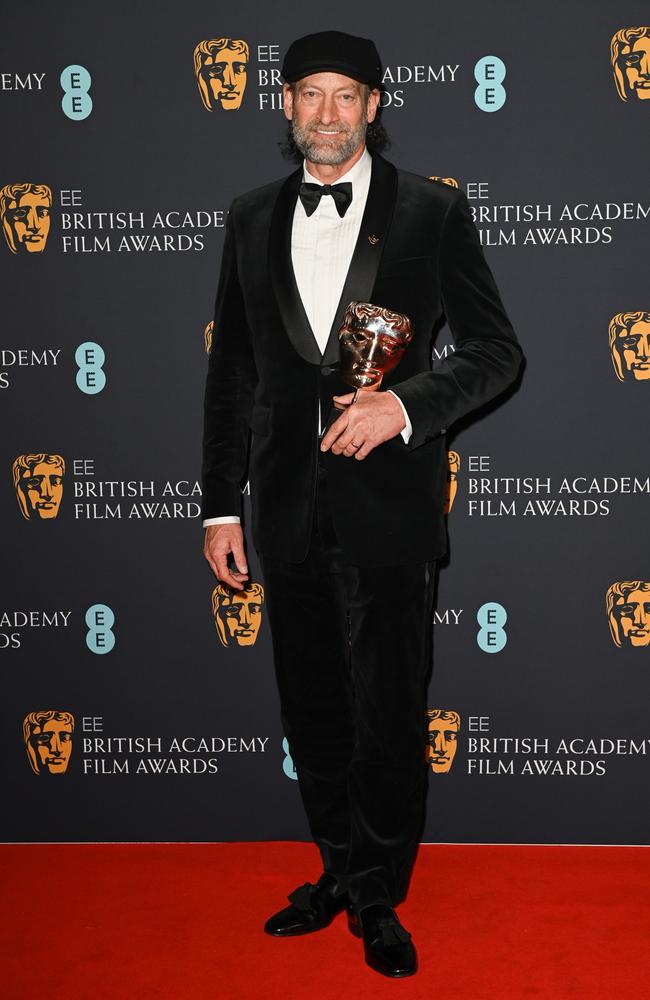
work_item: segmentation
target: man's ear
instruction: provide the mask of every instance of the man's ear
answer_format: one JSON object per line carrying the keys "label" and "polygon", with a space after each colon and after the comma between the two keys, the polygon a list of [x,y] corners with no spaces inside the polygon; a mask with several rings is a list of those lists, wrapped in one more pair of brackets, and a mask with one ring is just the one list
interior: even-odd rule
{"label": "man's ear", "polygon": [[285,116],[290,122],[292,120],[293,110],[293,94],[290,85],[287,83],[283,83],[283,108]]}
{"label": "man's ear", "polygon": [[369,92],[367,103],[367,117],[368,123],[373,122],[376,116],[381,94],[381,92],[377,87]]}

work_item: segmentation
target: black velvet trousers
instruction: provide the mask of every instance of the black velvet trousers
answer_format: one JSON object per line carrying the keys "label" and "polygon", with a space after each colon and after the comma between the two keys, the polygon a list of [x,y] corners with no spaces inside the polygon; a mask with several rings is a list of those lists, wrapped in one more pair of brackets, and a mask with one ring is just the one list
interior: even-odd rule
{"label": "black velvet trousers", "polygon": [[282,718],[312,836],[321,853],[324,871],[336,876],[341,891],[347,890],[356,908],[379,902],[394,906],[404,899],[423,826],[427,783],[426,748],[426,695],[431,669],[432,612],[437,571],[436,561],[367,568],[348,564],[342,557],[329,512],[326,472],[321,462],[310,550],[302,564],[261,556]]}

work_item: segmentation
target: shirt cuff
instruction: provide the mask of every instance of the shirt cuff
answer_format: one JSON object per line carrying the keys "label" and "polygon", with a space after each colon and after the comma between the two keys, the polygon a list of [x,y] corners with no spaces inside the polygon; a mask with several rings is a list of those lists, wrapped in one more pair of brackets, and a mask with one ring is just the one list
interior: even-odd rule
{"label": "shirt cuff", "polygon": [[409,444],[408,443],[412,434],[412,425],[405,407],[401,399],[392,390],[388,390],[398,401],[402,410],[406,424],[406,425],[400,432],[400,433],[405,444]]}
{"label": "shirt cuff", "polygon": [[238,524],[242,522],[239,516],[221,516],[217,517],[204,519],[202,523],[203,527],[207,527],[211,525],[224,524]]}

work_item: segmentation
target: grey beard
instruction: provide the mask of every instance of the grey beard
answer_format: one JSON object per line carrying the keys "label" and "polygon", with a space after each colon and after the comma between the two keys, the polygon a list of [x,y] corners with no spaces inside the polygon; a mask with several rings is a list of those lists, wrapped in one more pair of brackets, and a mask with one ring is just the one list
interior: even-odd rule
{"label": "grey beard", "polygon": [[343,123],[337,123],[336,127],[347,132],[343,142],[320,143],[312,137],[313,130],[321,124],[317,122],[310,122],[306,127],[299,127],[293,119],[291,123],[291,131],[296,146],[304,157],[315,164],[337,166],[343,163],[353,155],[365,139],[367,127],[367,118],[364,111],[361,123],[356,129],[352,129]]}

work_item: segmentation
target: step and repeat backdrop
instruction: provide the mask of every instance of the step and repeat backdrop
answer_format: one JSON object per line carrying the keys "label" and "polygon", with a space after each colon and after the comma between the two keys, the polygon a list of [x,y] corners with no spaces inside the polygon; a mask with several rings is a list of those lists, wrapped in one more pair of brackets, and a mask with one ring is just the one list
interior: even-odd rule
{"label": "step and repeat backdrop", "polygon": [[[399,166],[466,191],[484,249],[528,359],[522,383],[508,397],[449,431],[449,553],[442,567],[434,622],[435,664],[429,698],[427,841],[646,844],[650,820],[650,587],[648,406],[650,399],[649,227],[650,21],[647,4],[580,1],[557,10],[541,3],[332,1],[326,9],[245,2],[235,8],[188,0],[184,3],[34,4],[13,8],[4,20],[1,64],[0,263],[2,278],[0,497],[3,545],[0,633],[3,809],[2,838],[7,841],[200,841],[308,839],[291,754],[280,727],[262,577],[251,545],[252,585],[235,598],[217,584],[202,556],[200,461],[203,391],[219,267],[228,205],[237,194],[291,172],[279,149],[286,134],[279,70],[283,51],[299,35],[332,27],[375,38],[384,62],[383,122],[393,141],[387,157]],[[446,328],[433,346],[433,364],[443,364],[455,346]]]}

